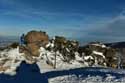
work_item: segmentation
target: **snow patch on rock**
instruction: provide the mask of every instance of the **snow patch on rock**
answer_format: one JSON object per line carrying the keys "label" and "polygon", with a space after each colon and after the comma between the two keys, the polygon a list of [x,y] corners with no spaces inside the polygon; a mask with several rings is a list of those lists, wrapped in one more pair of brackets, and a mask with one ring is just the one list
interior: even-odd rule
{"label": "snow patch on rock", "polygon": [[93,54],[99,55],[103,57],[104,59],[105,57],[102,52],[93,51]]}

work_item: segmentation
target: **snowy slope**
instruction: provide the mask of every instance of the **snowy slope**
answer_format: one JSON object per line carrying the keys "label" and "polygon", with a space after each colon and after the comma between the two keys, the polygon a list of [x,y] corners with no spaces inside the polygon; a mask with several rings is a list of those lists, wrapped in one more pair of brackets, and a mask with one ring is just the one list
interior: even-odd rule
{"label": "snowy slope", "polygon": [[[62,54],[58,51],[54,52],[55,51],[51,51],[45,50],[42,46],[39,51],[40,51],[40,56],[38,57],[33,57],[33,58],[36,62],[39,68],[40,68],[40,72],[42,73],[50,71],[62,70],[67,69],[67,70],[70,69],[85,67],[89,67],[89,65],[90,63],[85,60],[94,59],[94,57],[90,55],[88,56],[84,56],[80,57],[78,52],[75,52],[75,59],[70,61],[71,62],[65,62],[63,59],[63,58]],[[2,69],[1,67],[5,67],[5,69],[1,70],[0,73],[8,74],[13,75],[17,74],[16,73],[17,66],[18,67],[19,67],[22,61],[26,61],[29,64],[31,64],[31,61],[29,61],[25,58],[23,53],[19,53],[19,49],[18,48],[16,49],[5,49],[4,51],[0,52],[0,65],[1,63],[0,67]],[[104,58],[106,57],[100,52],[94,51],[93,50],[93,54],[96,54]],[[96,67],[100,67],[100,65],[98,65],[96,58],[95,60],[95,64],[94,64],[90,66]],[[55,61],[55,54],[56,56],[56,69],[54,69]],[[50,44],[50,45],[54,46],[51,44]]]}
{"label": "snowy slope", "polygon": [[[79,62],[85,59],[83,58],[92,58],[90,57],[79,57],[79,54],[77,53],[75,53],[75,60],[70,61],[70,63],[64,62],[60,53],[58,52],[56,52],[56,54],[58,55],[56,59],[58,60],[56,60],[57,66],[56,64],[56,69],[53,68],[55,53],[55,52],[51,51],[48,51],[41,47],[40,52],[41,52],[40,56],[36,58],[34,57],[35,61],[36,59],[36,64],[38,67],[40,71],[35,74],[31,74],[33,75],[33,79],[36,79],[37,77],[37,74],[39,74],[38,76],[45,76],[46,79],[42,79],[43,80],[48,80],[47,83],[49,82],[50,83],[84,83],[88,82],[92,83],[99,82],[114,82],[118,81],[123,82],[125,78],[125,70],[107,68],[95,67],[86,67],[88,66],[87,64],[89,63],[85,63]],[[2,73],[5,74],[13,76],[17,76],[14,78],[18,78],[18,73],[20,72],[16,71],[20,66],[21,63],[27,60],[22,56],[25,54],[21,54],[18,52],[18,48],[16,49],[7,49],[3,51],[0,52],[0,66],[6,67],[8,68],[0,72],[0,77]],[[93,52],[99,55],[103,56],[102,54],[98,52]],[[30,73],[30,72],[32,73],[32,71],[26,71]],[[29,78],[27,78],[27,80],[32,80]],[[23,69],[25,70],[26,65]],[[23,75],[25,75],[25,71],[24,73]],[[22,71],[21,69],[20,73]],[[42,78],[38,77],[39,78],[41,79]],[[24,76],[25,77],[28,75]],[[49,61],[49,65],[48,63]],[[30,65],[32,65],[31,63]],[[23,80],[23,76],[22,77]],[[11,80],[13,80],[12,78]],[[31,83],[33,83],[32,81]]]}
{"label": "snowy slope", "polygon": [[[70,69],[75,68],[84,67],[83,63],[79,63],[80,60],[82,60],[78,55],[76,52],[76,60],[74,60],[69,63],[63,61],[62,58],[63,58],[59,52],[57,52],[56,53],[58,56],[56,58],[56,68],[55,70],[53,66],[55,62],[55,53],[55,52],[52,52],[48,51],[41,47],[40,51],[41,53],[39,57],[33,57],[41,71],[41,73],[43,73],[49,71],[61,70],[66,69]],[[26,60],[24,56],[23,56],[24,54],[19,53],[19,49],[18,48],[16,49],[7,49],[1,52],[0,53],[0,65],[1,63],[0,67],[1,69],[0,73],[8,74],[10,75],[14,75],[16,74],[16,70],[18,66],[19,67],[22,61],[26,61],[29,65],[30,61]],[[3,69],[2,71],[2,68],[5,68],[5,70]]]}
{"label": "snowy slope", "polygon": [[[37,63],[40,69],[41,69],[41,73],[43,73],[49,71],[61,70],[65,69],[69,69],[82,67],[86,66],[82,63],[79,63],[80,60],[83,60],[81,57],[80,58],[76,52],[76,60],[69,61],[71,62],[69,63],[65,62],[61,59],[63,59],[62,54],[61,54],[58,52],[56,52],[56,53],[52,51],[48,51],[41,47],[40,50],[41,54],[40,55],[37,59],[38,62]],[[57,55],[56,60],[56,69],[54,69],[53,64],[54,66],[55,60],[55,53]],[[49,63],[51,64],[46,64]],[[40,59],[41,58],[43,59]]]}
{"label": "snowy slope", "polygon": [[[7,49],[1,52],[0,53],[0,68],[2,69],[3,68],[2,72],[1,70],[0,73],[2,73],[11,75],[15,75],[16,74],[16,70],[18,66],[19,67],[21,63],[21,62],[25,60],[24,57],[23,58],[19,52],[18,53],[18,48],[16,49]],[[4,68],[5,68],[5,69],[4,70]]]}

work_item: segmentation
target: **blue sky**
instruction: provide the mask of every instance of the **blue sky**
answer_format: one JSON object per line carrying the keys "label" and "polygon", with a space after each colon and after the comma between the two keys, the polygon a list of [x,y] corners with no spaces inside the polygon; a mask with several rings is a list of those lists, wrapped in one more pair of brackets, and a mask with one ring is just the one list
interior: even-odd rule
{"label": "blue sky", "polygon": [[0,0],[0,36],[18,36],[31,30],[41,30],[45,31],[51,36],[59,35],[64,36],[68,38],[81,40],[85,42],[96,41],[102,41],[106,42],[117,41],[124,41],[125,39],[125,5],[125,1],[123,0]]}

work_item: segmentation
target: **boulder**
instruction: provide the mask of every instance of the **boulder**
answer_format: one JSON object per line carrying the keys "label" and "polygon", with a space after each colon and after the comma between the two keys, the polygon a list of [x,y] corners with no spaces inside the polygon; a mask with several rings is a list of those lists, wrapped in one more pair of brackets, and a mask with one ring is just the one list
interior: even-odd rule
{"label": "boulder", "polygon": [[49,38],[47,34],[45,33],[47,32],[37,31],[30,31],[30,33],[29,31],[25,37],[25,42],[26,40],[27,44],[32,43],[34,43],[39,46],[44,46],[45,48],[45,45],[49,42]]}
{"label": "boulder", "polygon": [[27,45],[18,47],[21,48],[18,50],[22,53],[24,53],[29,56],[33,56],[38,57],[40,53],[39,51],[40,47],[45,47],[46,45],[47,43],[48,45],[49,39],[49,38],[47,34],[45,33],[47,32],[37,31],[31,31],[26,34],[24,40],[25,38],[26,44]]}
{"label": "boulder", "polygon": [[38,46],[36,46],[38,45],[34,43],[30,43],[28,44],[27,45],[27,46],[29,50],[33,56],[39,56],[40,53],[39,52],[40,47]]}

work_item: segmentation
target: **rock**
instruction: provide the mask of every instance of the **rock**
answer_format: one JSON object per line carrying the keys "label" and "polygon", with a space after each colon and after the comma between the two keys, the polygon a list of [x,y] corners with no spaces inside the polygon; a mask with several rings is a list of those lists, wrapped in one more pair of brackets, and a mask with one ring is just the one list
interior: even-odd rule
{"label": "rock", "polygon": [[40,47],[36,45],[38,44],[35,43],[31,43],[27,44],[27,46],[29,50],[32,54],[33,56],[37,56],[37,58],[40,54],[39,51]]}
{"label": "rock", "polygon": [[55,36],[55,43],[60,44],[65,44],[67,41],[65,37],[59,36]]}
{"label": "rock", "polygon": [[75,59],[75,52],[79,51],[78,50],[79,44],[77,41],[70,40],[67,40],[65,37],[55,36],[55,38],[50,40],[50,43],[48,44],[46,49],[50,51],[52,51],[56,53],[57,52],[59,52],[63,58],[63,61],[68,62],[69,62],[74,59]]}
{"label": "rock", "polygon": [[19,43],[15,42],[13,43],[7,47],[11,48],[17,48],[19,45]]}
{"label": "rock", "polygon": [[[107,47],[103,44],[99,42],[93,42],[83,47],[79,47],[78,53],[79,51],[81,58],[82,56],[85,57],[90,56],[94,58],[94,62],[93,59],[89,59],[88,57],[88,60],[85,60],[90,63],[93,62],[95,63],[89,64],[90,66],[94,64],[96,64],[100,65],[105,66],[105,64],[109,67],[111,67],[116,68],[118,65],[118,59],[117,50],[114,49],[110,47]],[[85,55],[82,55],[83,52]]]}
{"label": "rock", "polygon": [[25,54],[21,56],[24,56],[27,62],[30,63],[34,63],[35,62],[33,58],[33,55],[29,48],[25,46],[19,46],[19,51],[20,53],[24,53]]}
{"label": "rock", "polygon": [[8,69],[9,69],[11,68],[7,66],[7,67],[0,66],[0,72],[3,72],[7,70]]}
{"label": "rock", "polygon": [[[117,50],[116,50],[112,48],[107,48],[104,54],[105,54],[107,66],[112,67],[114,68],[115,67],[116,68],[118,65],[118,59]],[[115,65],[115,66],[114,66],[114,65]]]}
{"label": "rock", "polygon": [[19,46],[19,43],[15,42],[9,45],[4,47],[0,47],[0,51],[8,50],[16,48]]}
{"label": "rock", "polygon": [[79,42],[77,41],[69,40],[64,37],[59,36],[55,36],[55,38],[50,40],[49,39],[48,35],[44,32],[40,31],[31,31],[27,33],[25,37],[25,41],[28,43],[26,45],[18,47],[21,48],[18,50],[22,53],[26,53],[25,54],[26,59],[31,61],[34,62],[34,57],[39,57],[40,53],[39,51],[40,47],[42,47],[46,49],[46,50],[54,53],[55,55],[54,59],[55,58],[57,57],[55,56],[60,56],[63,61],[70,63],[70,61],[75,60],[76,58],[76,54],[75,54],[77,51],[79,58],[80,56],[82,60],[86,62],[85,63],[87,62],[89,66],[98,65],[111,67],[116,68],[118,65],[118,58],[117,51],[114,49],[110,47],[105,46],[103,43],[97,42],[92,42],[87,45],[82,47],[81,45],[79,48]]}
{"label": "rock", "polygon": [[79,44],[77,41],[75,41],[67,40],[66,38],[57,36],[55,38],[55,43],[54,41],[55,48],[54,46],[55,51],[59,51],[62,55],[64,59],[64,61],[69,62],[74,59],[75,59],[75,52],[77,52]]}
{"label": "rock", "polygon": [[49,42],[49,38],[47,34],[45,33],[47,32],[37,31],[30,31],[30,33],[29,31],[25,37],[25,41],[29,44],[30,43],[35,43],[39,46],[44,46],[45,48],[45,45]]}
{"label": "rock", "polygon": [[39,52],[40,47],[45,47],[46,45],[47,43],[48,45],[49,39],[48,35],[44,32],[40,31],[31,31],[27,33],[25,37],[26,45],[22,47],[20,45],[20,50],[18,50],[22,53],[24,53],[29,56],[33,56],[38,57],[40,53]]}
{"label": "rock", "polygon": [[124,69],[125,67],[125,47],[123,48],[117,48],[120,55],[119,56],[121,60],[121,65]]}
{"label": "rock", "polygon": [[24,46],[19,46],[19,53],[24,53],[25,49]]}

